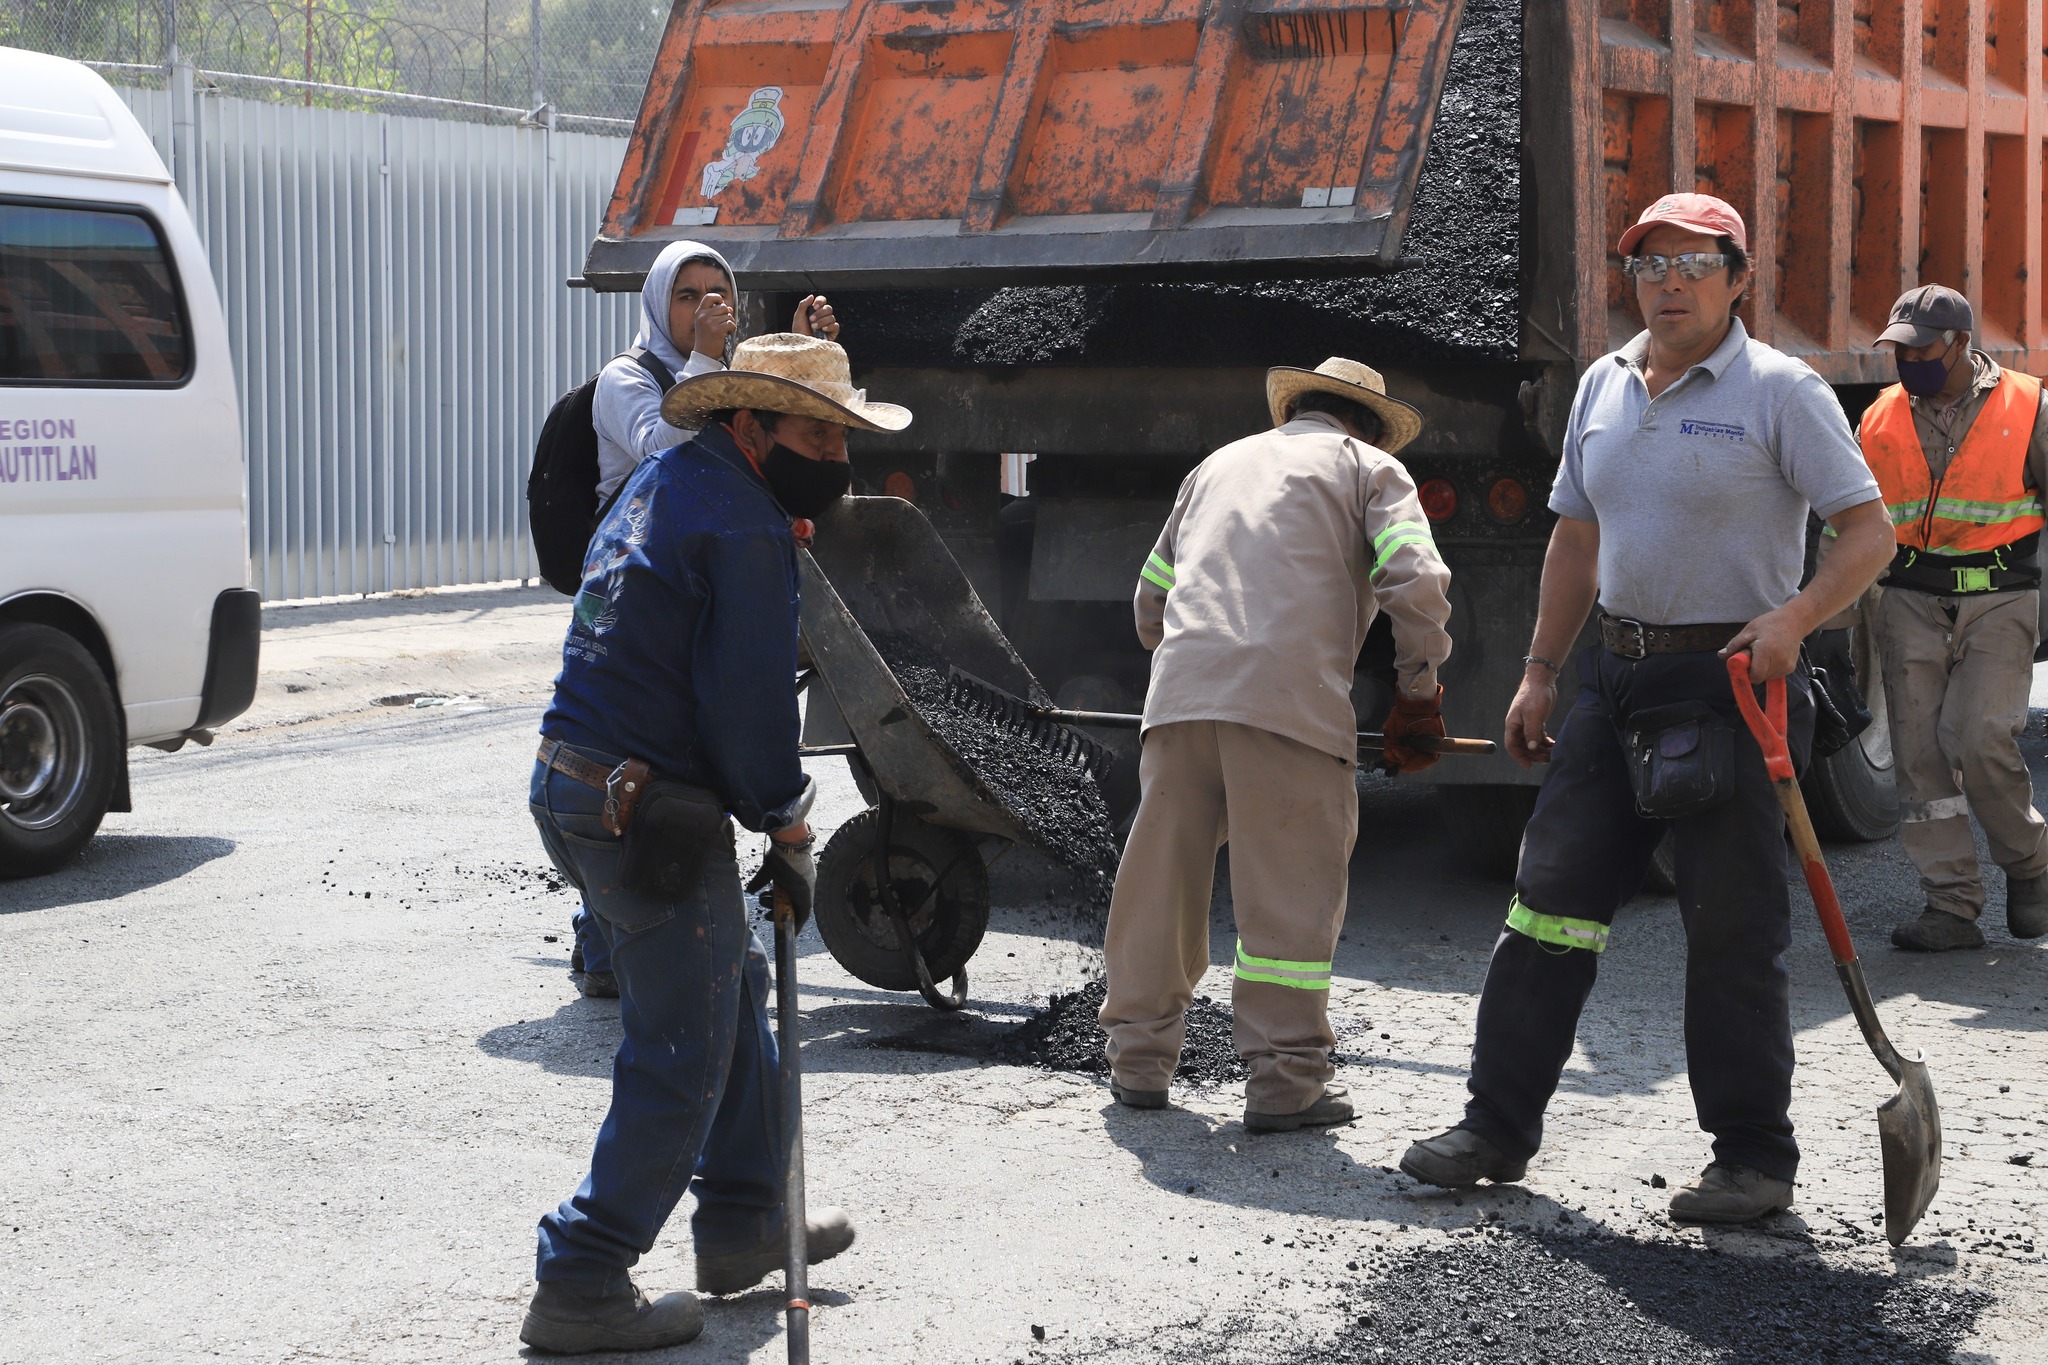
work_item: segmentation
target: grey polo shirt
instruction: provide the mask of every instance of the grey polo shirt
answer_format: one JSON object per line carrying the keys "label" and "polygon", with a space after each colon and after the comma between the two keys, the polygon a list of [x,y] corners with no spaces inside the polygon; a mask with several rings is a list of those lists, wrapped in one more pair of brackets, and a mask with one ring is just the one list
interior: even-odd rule
{"label": "grey polo shirt", "polygon": [[1808,506],[1824,518],[1881,496],[1834,392],[1808,365],[1750,338],[1738,318],[1718,349],[1652,401],[1643,378],[1648,332],[1594,363],[1580,381],[1566,433],[1563,460],[1548,505],[1562,516],[1598,522],[1600,603],[1611,614],[1662,625],[1749,621],[1794,597],[1802,575]]}

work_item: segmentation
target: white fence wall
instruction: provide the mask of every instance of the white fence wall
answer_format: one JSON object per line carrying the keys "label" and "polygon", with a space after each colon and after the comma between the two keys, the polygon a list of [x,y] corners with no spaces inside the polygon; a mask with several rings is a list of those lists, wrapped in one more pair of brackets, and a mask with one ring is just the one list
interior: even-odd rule
{"label": "white fence wall", "polygon": [[[244,412],[253,582],[267,601],[526,578],[535,575],[523,491],[535,438],[551,401],[631,342],[638,297],[569,289],[618,174],[624,138],[336,110],[199,95],[190,166],[180,170],[226,311]],[[174,95],[169,91],[122,90],[172,165]]]}

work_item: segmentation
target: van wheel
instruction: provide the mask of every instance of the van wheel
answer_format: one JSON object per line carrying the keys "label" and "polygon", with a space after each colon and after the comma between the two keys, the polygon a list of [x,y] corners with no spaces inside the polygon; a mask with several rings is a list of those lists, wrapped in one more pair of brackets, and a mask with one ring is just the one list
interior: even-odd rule
{"label": "van wheel", "polygon": [[76,854],[96,832],[111,800],[122,755],[114,697],[97,663],[71,636],[50,627],[29,624],[0,626],[0,877],[19,877],[51,872]]}
{"label": "van wheel", "polygon": [[1497,880],[1511,880],[1516,872],[1524,829],[1534,809],[1538,787],[1533,785],[1444,785],[1437,788],[1438,798],[1453,845],[1461,859],[1480,875]]}

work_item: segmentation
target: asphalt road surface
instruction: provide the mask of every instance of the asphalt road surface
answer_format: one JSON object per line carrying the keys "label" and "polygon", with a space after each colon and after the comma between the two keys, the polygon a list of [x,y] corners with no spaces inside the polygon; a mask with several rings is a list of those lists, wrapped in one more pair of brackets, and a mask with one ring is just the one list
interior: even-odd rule
{"label": "asphalt road surface", "polygon": [[[1890,1091],[1849,1016],[1801,890],[1793,961],[1800,1062],[1794,1113],[1806,1154],[1796,1210],[1754,1230],[1700,1233],[1664,1219],[1667,1191],[1708,1159],[1690,1110],[1678,1017],[1682,940],[1670,900],[1640,899],[1620,919],[1539,1157],[1522,1184],[1461,1196],[1421,1191],[1391,1169],[1405,1143],[1456,1119],[1475,998],[1507,892],[1456,865],[1426,790],[1370,779],[1332,1008],[1359,1121],[1329,1133],[1250,1137],[1235,1087],[1180,1091],[1166,1113],[1118,1110],[1096,1079],[991,1062],[1003,1032],[1098,969],[1099,920],[1049,871],[1018,856],[996,870],[998,904],[960,1017],[854,982],[807,936],[801,965],[811,1200],[844,1204],[861,1227],[854,1250],[814,1272],[814,1358],[827,1361],[1602,1359],[1629,1342],[1631,1360],[1772,1358],[2044,1360],[2041,1239],[2048,1158],[2047,948],[2013,942],[1994,920],[1984,951],[1910,958],[1884,946],[1889,924],[1915,907],[1913,874],[1895,844],[1829,850],[1891,1032],[1931,1057],[1949,1149],[1942,1191],[1918,1234],[1896,1253],[1882,1241],[1875,1107]],[[523,803],[535,729],[567,603],[531,590],[273,611],[258,707],[210,749],[136,754],[134,815],[114,816],[77,866],[40,880],[0,884],[0,1057],[0,1361],[516,1360],[537,1217],[575,1187],[607,1099],[617,1008],[577,997],[567,975],[569,896],[551,876]],[[656,1359],[715,1362],[783,1359],[774,1284],[712,1305],[700,1341]],[[1584,1309],[1517,1355],[1511,1305],[1544,1303],[1553,1262]],[[687,1223],[680,1216],[636,1274],[654,1293],[690,1284]],[[837,761],[820,766],[827,829],[860,804]],[[1471,1320],[1470,1349],[1408,1347],[1450,1312]],[[1786,1285],[1800,1317],[1757,1312],[1758,1284]],[[1219,890],[1212,956],[1228,960],[1230,905]],[[1482,1332],[1470,1298],[1508,1315]],[[1227,1000],[1226,967],[1204,989]]]}

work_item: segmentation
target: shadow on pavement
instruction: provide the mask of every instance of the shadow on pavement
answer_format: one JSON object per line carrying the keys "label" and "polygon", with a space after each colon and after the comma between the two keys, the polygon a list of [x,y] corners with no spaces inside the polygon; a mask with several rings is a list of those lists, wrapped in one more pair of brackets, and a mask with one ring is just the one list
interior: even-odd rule
{"label": "shadow on pavement", "polygon": [[172,882],[199,867],[235,852],[235,841],[215,836],[190,836],[102,833],[89,843],[78,858],[57,871],[40,877],[0,882],[0,914],[56,909],[110,900]]}

